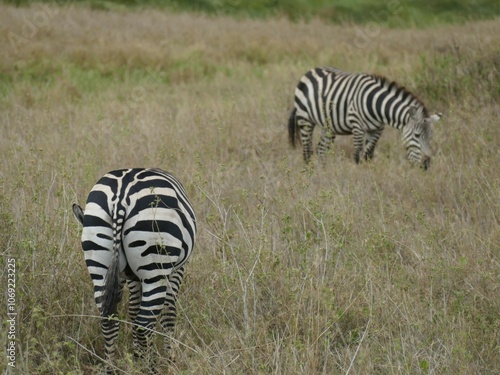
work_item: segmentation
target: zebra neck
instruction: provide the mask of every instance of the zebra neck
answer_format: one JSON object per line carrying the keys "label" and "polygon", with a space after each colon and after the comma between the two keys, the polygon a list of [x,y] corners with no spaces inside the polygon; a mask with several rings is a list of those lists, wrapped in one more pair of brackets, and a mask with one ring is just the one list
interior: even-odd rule
{"label": "zebra neck", "polygon": [[424,107],[420,101],[411,93],[405,88],[394,82],[390,82],[382,78],[378,78],[378,87],[370,91],[367,98],[367,102],[372,104],[368,106],[370,112],[370,106],[375,113],[373,117],[377,118],[385,124],[398,129],[402,129],[408,122],[410,117],[409,112],[410,108],[414,106],[426,112]]}
{"label": "zebra neck", "polygon": [[414,98],[411,98],[411,100],[406,100],[398,102],[384,109],[386,115],[387,121],[387,125],[395,128],[400,130],[404,128],[408,124],[410,117],[409,111],[412,106],[416,106],[418,108],[422,107],[420,103]]}
{"label": "zebra neck", "polygon": [[404,126],[408,123],[409,117],[409,113],[408,109],[403,109],[401,114],[394,113],[394,115],[390,117],[389,118],[388,125],[392,127],[397,129],[402,130]]}

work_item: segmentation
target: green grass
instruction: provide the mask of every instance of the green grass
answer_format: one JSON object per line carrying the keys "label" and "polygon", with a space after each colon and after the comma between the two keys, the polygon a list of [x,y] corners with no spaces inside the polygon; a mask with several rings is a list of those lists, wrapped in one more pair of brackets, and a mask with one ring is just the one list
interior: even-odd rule
{"label": "green grass", "polygon": [[[122,10],[128,8],[150,7],[165,8],[180,11],[196,11],[214,14],[228,14],[237,16],[265,18],[277,16],[285,16],[293,20],[309,20],[315,16],[334,23],[354,22],[360,24],[371,22],[397,28],[412,26],[420,27],[439,24],[463,22],[469,20],[490,19],[500,15],[500,11],[496,1],[488,0],[470,0],[466,1],[450,0],[442,0],[436,1],[428,0],[415,2],[402,0],[389,2],[385,4],[372,0],[337,1],[333,5],[331,1],[323,0],[314,0],[310,1],[298,0],[261,0],[253,1],[231,0],[150,0],[141,1],[137,0],[78,0],[58,3],[79,3],[91,6],[95,9],[108,10]],[[19,5],[24,5],[34,2],[30,0],[4,0],[4,2]]]}
{"label": "green grass", "polygon": [[499,49],[462,47],[458,45],[451,45],[445,50],[421,56],[421,71],[417,76],[419,91],[427,92],[433,100],[445,103],[455,100],[462,100],[471,92],[481,92],[481,100],[496,101],[500,100],[500,88],[498,80],[498,71],[500,71]]}

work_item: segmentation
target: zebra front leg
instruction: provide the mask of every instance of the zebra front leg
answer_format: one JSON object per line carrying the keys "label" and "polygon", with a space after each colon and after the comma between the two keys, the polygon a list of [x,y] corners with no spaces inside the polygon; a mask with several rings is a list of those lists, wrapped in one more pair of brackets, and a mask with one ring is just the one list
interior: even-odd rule
{"label": "zebra front leg", "polygon": [[360,155],[362,151],[363,147],[364,135],[365,134],[361,129],[357,128],[353,128],[352,133],[353,133],[354,149],[354,159],[357,165],[360,161]]}
{"label": "zebra front leg", "polygon": [[373,158],[376,145],[382,133],[383,128],[378,130],[367,133],[366,143],[365,144],[364,159],[367,161]]}
{"label": "zebra front leg", "polygon": [[172,336],[174,331],[176,316],[176,307],[177,297],[178,291],[182,282],[184,274],[184,267],[182,266],[171,274],[168,279],[169,281],[169,286],[167,290],[167,296],[165,302],[164,310],[162,312],[161,322],[165,335],[165,350],[168,354],[169,360],[172,361],[174,360],[173,354],[171,353],[171,349]]}
{"label": "zebra front leg", "polygon": [[323,133],[319,142],[317,150],[319,158],[322,164],[324,165],[326,160],[326,154],[330,148],[331,145],[335,138],[335,136],[332,131],[329,129],[327,130],[323,130]]}

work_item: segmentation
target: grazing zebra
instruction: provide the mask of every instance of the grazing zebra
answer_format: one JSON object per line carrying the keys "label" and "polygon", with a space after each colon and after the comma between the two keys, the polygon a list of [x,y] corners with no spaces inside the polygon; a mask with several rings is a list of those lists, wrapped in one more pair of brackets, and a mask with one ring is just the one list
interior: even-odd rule
{"label": "grazing zebra", "polygon": [[309,162],[312,152],[312,136],[315,124],[319,126],[322,132],[317,151],[322,161],[336,135],[353,135],[355,152],[354,159],[358,164],[364,147],[363,157],[367,160],[373,157],[375,147],[386,124],[403,131],[403,141],[407,150],[407,156],[410,161],[418,163],[426,170],[430,165],[431,153],[430,149],[431,125],[441,117],[441,113],[430,116],[425,107],[418,99],[403,87],[382,77],[360,73],[348,73],[335,68],[323,67],[310,70],[301,79],[295,90],[294,108],[291,113],[288,126],[290,142],[294,148],[296,139],[302,141],[304,161]]}
{"label": "grazing zebra", "polygon": [[[196,218],[183,186],[170,174],[159,169],[145,169],[137,168],[112,171],[103,176],[92,189],[88,197],[85,210],[74,203],[73,211],[79,222],[83,225],[82,242],[86,264],[94,285],[94,298],[102,317],[101,327],[105,342],[105,351],[108,364],[113,361],[114,345],[119,329],[118,321],[108,318],[117,312],[117,305],[121,298],[124,284],[127,280],[130,292],[129,314],[133,322],[133,337],[135,356],[143,356],[155,324],[159,318],[165,331],[172,332],[176,315],[176,296],[183,278],[185,264],[192,252],[196,233]],[[171,348],[167,337],[166,348]],[[108,373],[113,372],[108,365]]]}

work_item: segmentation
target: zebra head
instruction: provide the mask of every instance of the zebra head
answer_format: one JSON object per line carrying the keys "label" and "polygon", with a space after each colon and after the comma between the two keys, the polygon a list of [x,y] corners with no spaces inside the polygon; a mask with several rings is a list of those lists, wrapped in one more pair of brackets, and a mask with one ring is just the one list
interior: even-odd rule
{"label": "zebra head", "polygon": [[430,141],[432,134],[432,124],[440,119],[443,114],[439,113],[427,117],[423,107],[412,106],[409,110],[409,119],[407,124],[403,129],[403,140],[407,150],[407,156],[410,161],[418,164],[425,170],[429,169],[431,158]]}

